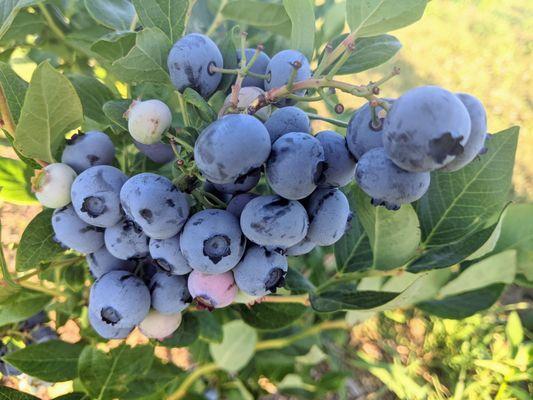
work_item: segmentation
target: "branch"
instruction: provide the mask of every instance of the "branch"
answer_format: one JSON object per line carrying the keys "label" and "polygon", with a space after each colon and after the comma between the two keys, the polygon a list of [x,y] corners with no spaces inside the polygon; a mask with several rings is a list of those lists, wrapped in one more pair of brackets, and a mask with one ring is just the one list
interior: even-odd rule
{"label": "branch", "polygon": [[0,128],[4,128],[12,137],[14,137],[16,128],[8,105],[7,100],[2,87],[0,85],[0,115],[2,119],[3,124],[0,123]]}
{"label": "branch", "polygon": [[190,388],[194,383],[198,379],[205,375],[215,371],[219,369],[217,365],[213,363],[209,363],[199,367],[193,371],[185,378],[176,391],[169,396],[166,400],[179,400],[184,398]]}

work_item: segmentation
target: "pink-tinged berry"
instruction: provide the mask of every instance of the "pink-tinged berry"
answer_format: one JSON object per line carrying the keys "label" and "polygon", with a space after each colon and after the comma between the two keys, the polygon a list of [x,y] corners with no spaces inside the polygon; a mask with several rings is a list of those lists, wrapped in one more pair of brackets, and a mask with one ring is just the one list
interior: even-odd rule
{"label": "pink-tinged berry", "polygon": [[37,199],[43,206],[51,208],[60,208],[68,205],[71,201],[71,186],[77,175],[75,171],[71,167],[66,164],[60,163],[54,163],[36,171],[35,175],[32,179],[32,189]]}
{"label": "pink-tinged berry", "polygon": [[160,141],[163,134],[170,127],[172,120],[172,115],[168,106],[159,100],[155,100],[138,101],[134,101],[127,112],[128,124],[128,129],[132,137],[139,142],[147,145],[156,143]]}
{"label": "pink-tinged berry", "polygon": [[220,274],[214,275],[205,274],[195,270],[189,275],[188,284],[189,291],[192,297],[196,299],[198,303],[208,308],[222,308],[231,304],[236,296],[238,289],[234,280],[233,273],[230,271]]}

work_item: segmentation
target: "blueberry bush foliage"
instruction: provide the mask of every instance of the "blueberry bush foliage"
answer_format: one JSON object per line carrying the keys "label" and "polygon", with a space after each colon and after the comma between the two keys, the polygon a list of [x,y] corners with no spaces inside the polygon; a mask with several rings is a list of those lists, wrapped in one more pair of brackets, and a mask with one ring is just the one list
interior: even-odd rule
{"label": "blueberry bush foliage", "polygon": [[[2,253],[0,292],[1,374],[25,374],[49,382],[73,381],[73,392],[61,399],[163,399],[256,398],[274,388],[284,394],[321,400],[329,393],[343,394],[348,373],[330,345],[347,346],[350,327],[381,311],[413,307],[443,318],[462,319],[492,306],[508,284],[532,285],[533,208],[528,204],[511,204],[509,195],[519,128],[486,135],[486,121],[472,101],[436,87],[418,88],[395,100],[387,96],[387,80],[402,78],[396,67],[376,82],[352,84],[343,79],[387,62],[401,49],[401,43],[390,33],[422,19],[427,0],[347,0],[314,6],[311,0],[258,1],[254,0],[3,0],[0,4],[0,110],[4,145],[11,146],[18,158],[0,158],[0,200],[16,204],[46,206],[28,224],[17,245],[14,269],[10,271]],[[168,362],[161,349],[187,347],[190,361],[185,369]],[[75,322],[81,338],[75,343],[60,340],[54,329]],[[31,399],[35,397],[2,386],[1,398]],[[333,132],[310,132],[308,120],[323,120]],[[318,376],[311,374],[311,367],[326,357],[329,370]],[[457,161],[472,148],[475,134],[479,143],[465,163]],[[352,101],[339,102],[340,92],[351,94]],[[291,121],[276,121],[285,109]]]}

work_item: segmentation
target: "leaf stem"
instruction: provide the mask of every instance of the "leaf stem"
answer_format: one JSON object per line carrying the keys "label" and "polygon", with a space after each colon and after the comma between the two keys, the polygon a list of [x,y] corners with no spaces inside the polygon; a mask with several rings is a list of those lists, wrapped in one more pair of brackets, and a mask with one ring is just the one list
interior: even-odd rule
{"label": "leaf stem", "polygon": [[303,295],[299,295],[277,296],[266,296],[260,300],[262,301],[260,302],[279,303],[298,303],[303,305],[308,306],[310,305],[309,301],[309,297],[308,293]]}
{"label": "leaf stem", "polygon": [[348,123],[345,122],[337,119],[321,116],[317,114],[311,113],[306,113],[310,119],[315,120],[320,120],[331,123],[332,124],[340,127],[344,127],[344,128],[348,127]]}
{"label": "leaf stem", "polygon": [[217,13],[206,33],[207,36],[211,36],[218,28],[222,23],[224,21],[224,17],[222,14],[222,10],[225,6],[227,4],[228,0],[221,0],[220,3]]}
{"label": "leaf stem", "polygon": [[47,294],[53,297],[60,297],[65,296],[63,292],[57,289],[47,288],[43,286],[24,281],[23,282],[19,282],[19,285],[24,288],[40,292],[46,294]]}
{"label": "leaf stem", "polygon": [[209,363],[199,367],[193,371],[185,378],[176,391],[166,398],[169,400],[178,400],[183,399],[186,395],[188,391],[195,381],[203,376],[215,371],[219,369],[217,365],[213,363]]}
{"label": "leaf stem", "polygon": [[190,126],[190,121],[187,109],[186,107],[187,107],[182,95],[180,92],[177,92],[180,109],[183,119],[185,126]]}
{"label": "leaf stem", "polygon": [[283,348],[306,337],[314,335],[326,330],[345,330],[351,327],[343,320],[329,320],[313,326],[303,331],[293,335],[282,338],[279,338],[261,341],[256,344],[256,351],[260,351]]}
{"label": "leaf stem", "polygon": [[[15,129],[16,129],[7,101],[5,94],[2,87],[0,85],[0,116],[3,122],[3,126],[10,135],[14,138],[15,136]],[[0,128],[2,127],[0,123]]]}
{"label": "leaf stem", "polygon": [[356,37],[356,31],[349,34],[339,45],[323,58],[319,65],[315,71],[314,76],[318,77],[322,75],[324,71],[338,59],[346,51],[354,46]]}
{"label": "leaf stem", "polygon": [[38,7],[49,26],[51,30],[57,38],[63,41],[64,41],[65,37],[65,34],[56,24],[48,10],[44,4],[41,3],[36,5]]}

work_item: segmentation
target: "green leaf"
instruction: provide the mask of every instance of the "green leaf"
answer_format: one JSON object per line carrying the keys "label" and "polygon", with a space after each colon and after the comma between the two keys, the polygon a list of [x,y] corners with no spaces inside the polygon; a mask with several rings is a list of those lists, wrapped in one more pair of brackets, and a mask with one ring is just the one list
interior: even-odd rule
{"label": "green leaf", "polygon": [[13,22],[18,13],[22,8],[42,2],[42,0],[3,0],[0,4],[0,38],[2,38],[9,28]]}
{"label": "green leaf", "polygon": [[284,288],[294,293],[305,293],[315,290],[314,285],[304,276],[297,270],[295,268],[289,267],[288,271],[285,277],[285,281]]}
{"label": "green leaf", "polygon": [[4,47],[9,47],[24,44],[27,35],[40,35],[46,25],[44,19],[39,13],[19,12],[16,16],[11,25],[0,40],[0,44]]}
{"label": "green leaf", "polygon": [[20,205],[34,205],[38,203],[31,191],[31,187],[30,180],[33,175],[33,171],[28,165],[21,161],[8,158],[0,157],[0,200],[9,202]]}
{"label": "green leaf", "polygon": [[194,90],[190,88],[186,88],[183,93],[183,97],[184,101],[194,106],[197,110],[201,118],[206,122],[210,123],[214,121],[218,118],[217,114],[205,100],[203,97]]}
{"label": "green leaf", "polygon": [[125,131],[128,131],[128,123],[124,116],[124,114],[130,106],[133,100],[113,100],[105,103],[102,108],[104,113],[109,120],[113,122],[116,126]]}
{"label": "green leaf", "polygon": [[132,348],[124,344],[106,353],[86,345],[79,358],[78,367],[79,378],[85,388],[91,397],[103,400],[118,398],[123,398],[123,394],[129,390],[129,384],[145,374],[149,371],[154,359],[153,351],[153,347],[148,345]]}
{"label": "green leaf", "polygon": [[442,318],[457,319],[462,319],[470,316],[480,311],[487,309],[495,303],[505,288],[505,284],[497,283],[486,287],[472,291],[446,297],[442,299],[427,301],[417,304],[417,307],[423,311]]}
{"label": "green leaf", "polygon": [[28,86],[27,82],[21,79],[11,68],[7,63],[0,62],[0,87],[6,98],[11,117],[15,125],[18,123],[25,96]]}
{"label": "green leaf", "polygon": [[223,334],[222,327],[220,323],[213,313],[209,311],[200,311],[195,313],[196,318],[199,322],[199,337],[209,342],[213,342],[218,343],[222,342],[223,338]]}
{"label": "green leaf", "polygon": [[189,0],[132,0],[137,12],[141,24],[146,28],[152,27],[161,29],[166,35],[172,43],[176,42],[182,35],[184,31],[187,12],[189,7]]}
{"label": "green leaf", "polygon": [[[357,73],[368,70],[383,64],[395,56],[402,46],[399,40],[393,36],[384,34],[379,36],[360,38],[355,41],[355,48],[346,62],[338,71],[336,75],[344,75]],[[334,48],[346,38],[347,34],[344,34],[333,39],[331,43]]]}
{"label": "green leaf", "polygon": [[369,197],[361,189],[355,188],[355,198],[357,215],[368,236],[373,255],[373,268],[381,270],[389,270],[403,265],[416,253],[420,240],[420,231],[418,218],[413,208],[409,205],[403,205],[398,211],[392,211],[388,210],[383,207],[376,207],[372,205]]}
{"label": "green leaf", "polygon": [[24,320],[36,314],[40,311],[50,302],[51,298],[50,296],[36,291],[21,289],[21,290],[13,293],[3,300],[0,307],[0,326],[10,324]]}
{"label": "green leaf", "polygon": [[243,368],[250,360],[253,356],[257,339],[257,334],[254,329],[250,327],[240,320],[234,320],[223,325],[223,340],[221,344],[210,343],[210,352],[215,362],[220,368],[229,372],[236,372]]}
{"label": "green leaf", "polygon": [[0,400],[38,400],[38,398],[23,392],[18,391],[14,389],[10,388],[6,386],[0,386]]}
{"label": "green leaf", "polygon": [[291,48],[296,49],[303,53],[310,61],[313,55],[315,34],[315,22],[314,5],[312,0],[283,0],[283,4],[292,24],[291,43]]}
{"label": "green leaf", "polygon": [[289,326],[305,314],[307,307],[301,304],[291,303],[260,303],[249,307],[242,305],[238,305],[239,312],[244,322],[253,327],[258,329],[269,330],[274,330],[283,328]]}
{"label": "green leaf", "polygon": [[511,181],[519,129],[515,127],[494,135],[487,142],[488,152],[459,171],[451,173],[443,172],[436,172],[432,174],[430,187],[426,195],[419,200],[417,210],[422,229],[423,245],[427,250],[439,246],[447,246],[462,241],[467,236],[485,228],[488,220],[502,210],[508,197]]}
{"label": "green leaf", "polygon": [[120,31],[133,29],[132,24],[136,14],[133,4],[127,0],[84,0],[85,7],[93,19],[100,24],[109,28]]}
{"label": "green leaf", "polygon": [[[218,46],[222,54],[223,58],[223,63],[224,67],[229,69],[233,69],[237,68],[238,64],[237,55],[237,51],[233,39],[235,32],[239,29],[236,25],[226,34],[224,38]],[[235,80],[235,75],[231,74],[223,74],[221,82],[217,90],[222,92],[222,103],[226,96],[226,92],[231,86]]]}
{"label": "green leaf", "polygon": [[135,45],[136,33],[127,31],[128,32],[112,32],[105,35],[92,44],[91,49],[106,61],[111,63],[122,57],[126,56],[131,49]]}
{"label": "green leaf", "polygon": [[48,62],[44,62],[34,71],[29,88],[26,93],[25,99],[15,137],[15,145],[20,152],[27,157],[38,159],[52,164],[55,160],[54,155],[63,143],[66,133],[80,126],[83,119],[83,112],[80,100],[74,88],[67,78],[57,71],[48,63]]}
{"label": "green leaf", "polygon": [[112,91],[98,79],[92,77],[80,75],[70,75],[69,78],[77,92],[82,104],[84,115],[92,120],[104,125],[108,124],[110,122],[102,112],[103,105],[114,98]]}
{"label": "green leaf", "polygon": [[509,314],[506,326],[506,335],[511,343],[514,347],[518,347],[522,343],[524,339],[524,332],[520,318],[519,314],[515,310]]}
{"label": "green leaf", "polygon": [[479,289],[492,284],[499,283],[511,284],[514,280],[516,271],[516,250],[509,250],[492,256],[470,266],[440,290],[439,295],[445,297]]}
{"label": "green leaf", "polygon": [[414,23],[422,17],[428,0],[348,0],[346,4],[347,20],[352,32],[356,32],[357,37],[373,36],[392,31]]}
{"label": "green leaf", "polygon": [[59,382],[71,380],[77,377],[77,365],[80,354],[84,346],[81,344],[72,344],[57,340],[53,340],[47,342],[31,345],[7,355],[3,358],[21,371],[31,376],[50,382]]}
{"label": "green leaf", "polygon": [[[373,263],[373,257],[371,248],[369,238],[360,221],[357,214],[354,214],[349,224],[349,229],[345,234],[335,245],[334,249],[337,267],[338,272],[355,272],[371,268]],[[356,209],[356,194],[358,190],[353,184],[346,193],[350,206],[351,211]]]}
{"label": "green leaf", "polygon": [[171,347],[181,347],[188,346],[196,340],[200,334],[200,324],[195,314],[189,313],[185,313],[183,316],[182,321],[179,327],[173,334],[170,338],[165,339],[161,344],[162,346]]}
{"label": "green leaf", "polygon": [[385,304],[398,296],[398,293],[374,291],[358,291],[354,285],[338,284],[326,290],[318,293],[313,293],[310,297],[311,305],[316,312],[332,312],[344,310],[370,310]]}
{"label": "green leaf", "polygon": [[264,28],[276,26],[286,23],[290,24],[290,19],[284,7],[279,4],[262,2],[250,0],[238,0],[236,1],[228,2],[222,10],[222,14],[225,18],[237,21],[242,23]]}
{"label": "green leaf", "polygon": [[146,28],[137,34],[135,46],[129,51],[127,55],[113,62],[112,67],[112,71],[116,74],[118,78],[126,82],[131,82],[135,83],[142,82],[158,82],[170,84],[170,79],[167,70],[167,58],[171,47],[171,43],[164,33],[159,28]]}
{"label": "green leaf", "polygon": [[45,209],[32,219],[24,231],[17,249],[16,264],[17,271],[25,271],[33,268],[37,268],[41,263],[48,262],[52,260],[59,254],[63,252],[62,247],[53,240],[54,234],[51,222],[53,209]]}

